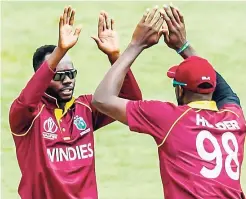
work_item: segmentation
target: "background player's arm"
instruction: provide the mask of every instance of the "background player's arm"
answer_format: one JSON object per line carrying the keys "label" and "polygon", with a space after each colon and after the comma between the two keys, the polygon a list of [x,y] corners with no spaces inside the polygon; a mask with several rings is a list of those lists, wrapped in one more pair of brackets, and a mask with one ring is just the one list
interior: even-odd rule
{"label": "background player's arm", "polygon": [[[100,12],[99,16],[98,25],[98,37],[93,36],[92,38],[94,39],[97,44],[99,49],[108,56],[109,61],[113,65],[115,62],[120,56],[119,41],[117,32],[115,31],[114,24],[114,20],[109,18],[108,13],[103,11],[104,12]],[[119,94],[119,97],[132,100],[141,100],[142,96],[141,91],[133,74],[131,70],[129,69],[124,80],[122,87]],[[94,130],[96,130],[114,121],[112,118],[100,112],[93,108],[93,110]]]}
{"label": "background player's arm", "polygon": [[159,11],[155,7],[148,16],[148,13],[144,14],[142,19],[137,26],[132,37],[132,41],[131,42],[125,51],[113,65],[103,79],[97,88],[93,97],[93,104],[98,110],[107,115],[127,125],[126,110],[126,105],[128,100],[118,97],[118,95],[122,86],[125,77],[131,65],[137,57],[144,49],[156,44],[158,42],[161,35],[160,33],[160,29],[164,21],[160,14],[154,15]]}
{"label": "background player's arm", "polygon": [[218,108],[220,108],[224,106],[226,104],[236,104],[240,106],[240,100],[237,95],[238,94],[234,93],[230,86],[228,84],[221,75],[217,72],[216,71],[217,79],[217,83],[215,91],[214,91],[212,99],[215,101],[216,101]]}
{"label": "background player's arm", "polygon": [[[187,40],[186,37],[186,31],[185,27],[184,18],[182,14],[178,9],[171,5],[170,7],[164,7],[164,20],[165,20],[169,30],[164,32],[164,39],[166,44],[171,48],[175,50],[176,50],[182,47]],[[212,100],[216,101],[217,105],[219,108],[226,104],[232,103],[240,106],[240,101],[238,97],[233,91],[231,88],[223,78],[218,72],[216,72],[217,76],[217,84]],[[180,55],[185,59],[191,56],[197,56],[197,54],[195,50],[189,45]]]}
{"label": "background player's arm", "polygon": [[45,91],[48,87],[54,75],[55,68],[67,51],[75,45],[78,39],[81,28],[76,28],[75,31],[72,31],[75,11],[70,7],[64,9],[63,16],[60,17],[59,28],[59,35],[58,46],[53,52],[48,59],[48,60],[43,63],[37,71],[32,77],[29,81],[26,86],[22,91],[20,95],[13,103],[10,109],[9,118],[10,125],[11,131],[15,134],[21,135],[25,135],[27,130],[30,126],[32,121],[35,117],[41,111],[41,107],[38,106]]}

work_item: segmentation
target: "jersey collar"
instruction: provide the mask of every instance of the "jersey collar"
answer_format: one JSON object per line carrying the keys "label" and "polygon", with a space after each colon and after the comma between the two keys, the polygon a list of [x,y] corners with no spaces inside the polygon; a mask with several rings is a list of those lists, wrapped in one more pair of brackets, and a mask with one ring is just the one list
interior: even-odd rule
{"label": "jersey collar", "polygon": [[209,110],[214,111],[219,111],[218,109],[215,101],[195,101],[188,104],[188,106],[192,108],[201,109]]}
{"label": "jersey collar", "polygon": [[[60,108],[58,104],[57,99],[51,96],[46,93],[44,93],[43,98],[44,101],[46,105],[47,106],[51,108]],[[70,101],[65,104],[64,111],[65,113],[74,103],[75,99],[73,96],[72,99]]]}

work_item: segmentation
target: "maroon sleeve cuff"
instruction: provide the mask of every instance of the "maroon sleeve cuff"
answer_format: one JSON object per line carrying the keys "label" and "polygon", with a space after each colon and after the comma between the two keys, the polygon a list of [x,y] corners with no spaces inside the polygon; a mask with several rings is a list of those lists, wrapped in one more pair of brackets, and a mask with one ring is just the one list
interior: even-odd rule
{"label": "maroon sleeve cuff", "polygon": [[124,80],[120,93],[119,92],[119,97],[132,100],[142,100],[142,94],[138,84],[131,70],[129,70]]}
{"label": "maroon sleeve cuff", "polygon": [[134,107],[134,104],[137,102],[132,101],[128,101],[127,105],[126,106],[126,111],[127,123],[129,127],[130,131],[136,132],[140,132],[140,129],[137,128],[135,124],[136,123],[135,120],[134,109],[133,111]]}

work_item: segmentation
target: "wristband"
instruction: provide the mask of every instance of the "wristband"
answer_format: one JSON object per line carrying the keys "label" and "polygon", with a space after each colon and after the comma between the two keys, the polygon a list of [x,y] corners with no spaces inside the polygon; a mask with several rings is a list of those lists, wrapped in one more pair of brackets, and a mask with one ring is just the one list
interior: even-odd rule
{"label": "wristband", "polygon": [[176,51],[179,55],[181,52],[182,52],[190,45],[188,41],[181,47],[181,48]]}

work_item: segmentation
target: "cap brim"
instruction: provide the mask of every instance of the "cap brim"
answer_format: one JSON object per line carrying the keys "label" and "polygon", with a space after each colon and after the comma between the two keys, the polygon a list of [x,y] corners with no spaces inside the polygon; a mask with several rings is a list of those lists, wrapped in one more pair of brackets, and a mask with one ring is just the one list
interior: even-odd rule
{"label": "cap brim", "polygon": [[170,68],[167,72],[167,76],[170,78],[174,79],[175,77],[176,71],[178,67],[179,66],[174,66]]}

